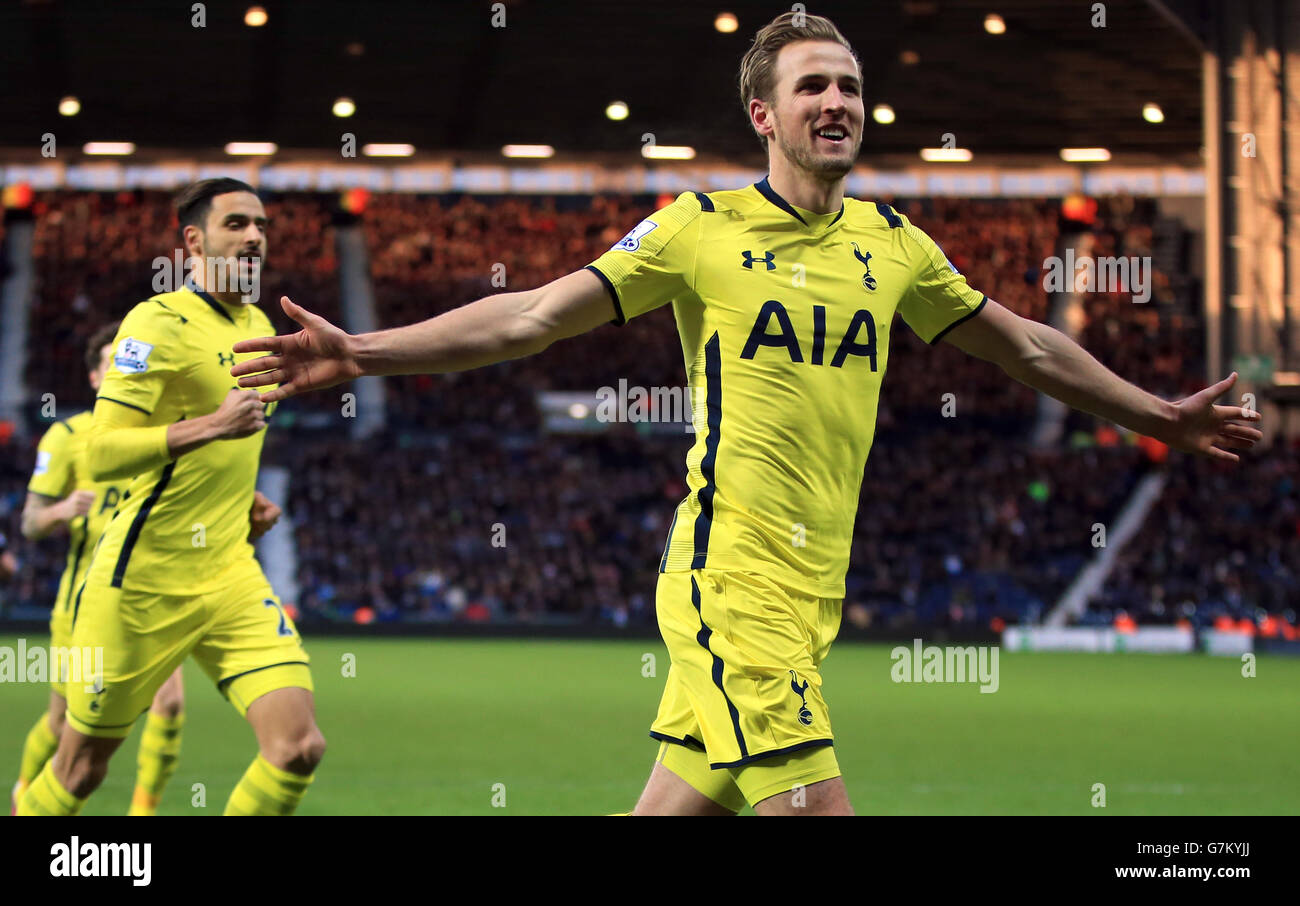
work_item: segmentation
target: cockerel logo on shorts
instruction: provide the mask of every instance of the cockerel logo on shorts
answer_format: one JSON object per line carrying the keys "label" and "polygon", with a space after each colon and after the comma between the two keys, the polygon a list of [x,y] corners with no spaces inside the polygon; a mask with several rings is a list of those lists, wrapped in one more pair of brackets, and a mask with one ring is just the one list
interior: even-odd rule
{"label": "cockerel logo on shorts", "polygon": [[801,723],[806,726],[810,726],[813,720],[813,715],[806,705],[805,693],[808,688],[809,682],[805,681],[800,685],[795,671],[792,668],[789,672],[792,678],[791,682],[791,686],[794,692],[800,696],[801,702],[800,708],[798,714],[798,718]]}
{"label": "cockerel logo on shorts", "polygon": [[89,709],[94,713],[99,713],[101,709],[99,697],[105,693],[102,677],[95,677],[92,685],[85,690],[96,697],[89,702]]}

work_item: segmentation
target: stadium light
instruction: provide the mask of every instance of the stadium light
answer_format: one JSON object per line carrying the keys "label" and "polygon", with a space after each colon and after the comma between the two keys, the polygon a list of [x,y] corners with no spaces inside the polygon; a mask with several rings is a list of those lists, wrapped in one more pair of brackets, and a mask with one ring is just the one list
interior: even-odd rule
{"label": "stadium light", "polygon": [[267,142],[230,142],[225,145],[224,150],[226,154],[233,156],[261,156],[275,154],[279,147],[275,143]]}
{"label": "stadium light", "polygon": [[267,11],[262,6],[252,6],[247,9],[244,18],[244,23],[250,27],[259,27],[265,25],[268,19]]}
{"label": "stadium light", "polygon": [[534,145],[524,144],[509,144],[502,147],[501,153],[507,158],[549,158],[554,156],[555,150],[552,146],[541,144]]}
{"label": "stadium light", "polygon": [[970,149],[957,148],[922,148],[920,154],[924,160],[931,162],[968,162],[974,157]]}
{"label": "stadium light", "polygon": [[134,143],[128,142],[88,142],[83,147],[83,153],[90,155],[129,155],[134,153],[135,147]]}
{"label": "stadium light", "polygon": [[25,210],[31,207],[34,200],[34,193],[30,184],[25,182],[6,185],[0,192],[0,198],[3,208],[10,210]]}
{"label": "stadium light", "polygon": [[652,145],[642,147],[641,152],[642,156],[648,159],[675,160],[692,160],[696,155],[695,148],[688,146]]}
{"label": "stadium light", "polygon": [[921,60],[919,55],[915,50],[907,49],[900,52],[900,62],[904,65],[916,65]]}
{"label": "stadium light", "polygon": [[984,28],[986,32],[992,35],[1003,35],[1006,31],[1006,26],[1005,22],[1001,16],[994,13],[989,13],[984,20]]}
{"label": "stadium light", "polygon": [[895,120],[895,113],[892,107],[886,104],[879,104],[874,107],[872,112],[873,118],[876,122],[885,125],[892,124]]}
{"label": "stadium light", "polygon": [[1143,108],[1143,118],[1148,122],[1153,123],[1162,123],[1164,120],[1164,115],[1160,105],[1153,103],[1146,103]]}
{"label": "stadium light", "polygon": [[1109,161],[1112,155],[1107,148],[1094,147],[1092,148],[1063,148],[1060,152],[1061,160],[1068,162],[1096,162]]}
{"label": "stadium light", "polygon": [[74,96],[66,96],[59,101],[58,108],[58,112],[65,117],[75,116],[80,112],[81,106],[78,99]]}
{"label": "stadium light", "polygon": [[605,114],[609,120],[620,121],[626,119],[629,114],[629,110],[628,106],[625,102],[616,100],[610,103],[605,109]]}
{"label": "stadium light", "polygon": [[714,24],[715,29],[721,33],[733,33],[738,29],[739,25],[737,17],[733,13],[727,12],[721,12],[716,16]]}
{"label": "stadium light", "polygon": [[414,146],[410,144],[392,143],[373,143],[362,146],[362,155],[374,157],[408,157],[413,155],[415,150]]}
{"label": "stadium light", "polygon": [[352,116],[356,111],[356,105],[350,98],[344,97],[340,97],[333,102],[332,109],[333,115],[340,118],[344,118]]}

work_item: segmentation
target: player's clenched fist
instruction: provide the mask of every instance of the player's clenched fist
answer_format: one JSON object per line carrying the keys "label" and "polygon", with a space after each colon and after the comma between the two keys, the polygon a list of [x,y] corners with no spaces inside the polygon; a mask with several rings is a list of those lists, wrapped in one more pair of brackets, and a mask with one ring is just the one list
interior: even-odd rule
{"label": "player's clenched fist", "polygon": [[265,404],[261,402],[258,391],[231,389],[219,408],[211,417],[216,428],[218,439],[234,439],[250,436],[265,427]]}
{"label": "player's clenched fist", "polygon": [[253,504],[250,509],[250,532],[248,541],[256,541],[274,526],[282,514],[282,509],[276,504],[260,492],[255,491]]}
{"label": "player's clenched fist", "polygon": [[63,502],[67,509],[67,518],[74,518],[88,514],[95,499],[95,492],[87,490],[75,490]]}

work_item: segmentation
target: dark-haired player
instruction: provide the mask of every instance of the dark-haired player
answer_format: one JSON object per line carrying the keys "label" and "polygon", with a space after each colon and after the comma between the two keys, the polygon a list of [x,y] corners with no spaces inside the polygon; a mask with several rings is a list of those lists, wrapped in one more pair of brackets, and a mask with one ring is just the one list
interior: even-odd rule
{"label": "dark-haired player", "polygon": [[89,467],[93,480],[131,479],[93,555],[87,576],[72,602],[72,646],[104,651],[104,674],[99,684],[68,684],[66,726],[55,755],[18,801],[18,815],[74,815],[104,778],[111,755],[168,677],[188,655],[194,658],[255,731],[259,752],[226,804],[226,815],[290,815],[304,796],[326,744],[316,724],[308,659],[295,628],[268,583],[249,543],[250,511],[255,530],[273,519],[275,506],[256,496],[255,485],[268,410],[254,392],[235,388],[228,371],[237,360],[233,344],[267,331],[271,323],[255,304],[257,280],[267,249],[267,215],[252,188],[234,179],[209,179],[189,186],[177,199],[177,212],[190,265],[188,285],[137,304],[125,317],[115,339],[112,361],[99,391],[90,432]]}

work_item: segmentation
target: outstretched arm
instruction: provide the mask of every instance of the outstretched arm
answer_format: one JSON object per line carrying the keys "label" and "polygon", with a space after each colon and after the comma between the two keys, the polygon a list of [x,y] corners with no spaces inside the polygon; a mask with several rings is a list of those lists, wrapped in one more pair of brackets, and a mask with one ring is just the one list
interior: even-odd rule
{"label": "outstretched arm", "polygon": [[231,370],[241,387],[280,386],[261,395],[262,402],[281,400],[309,390],[326,388],[361,376],[456,372],[539,353],[553,342],[585,332],[610,321],[614,313],[609,293],[596,275],[582,269],[534,290],[489,296],[427,320],[408,326],[352,336],[286,298],[280,300],[284,311],[304,328],[295,334],[247,340],[234,344],[235,353],[264,352],[269,354],[237,364]]}
{"label": "outstretched arm", "polygon": [[1236,384],[1236,374],[1178,402],[1167,402],[1119,378],[1064,334],[1047,325],[1018,316],[990,299],[979,314],[950,331],[943,339],[969,354],[997,364],[1012,378],[1078,409],[1102,417],[1181,450],[1236,463],[1240,458],[1229,450],[1250,448],[1264,436],[1261,431],[1235,420],[1259,421],[1259,412],[1240,407],[1215,405],[1213,401]]}

